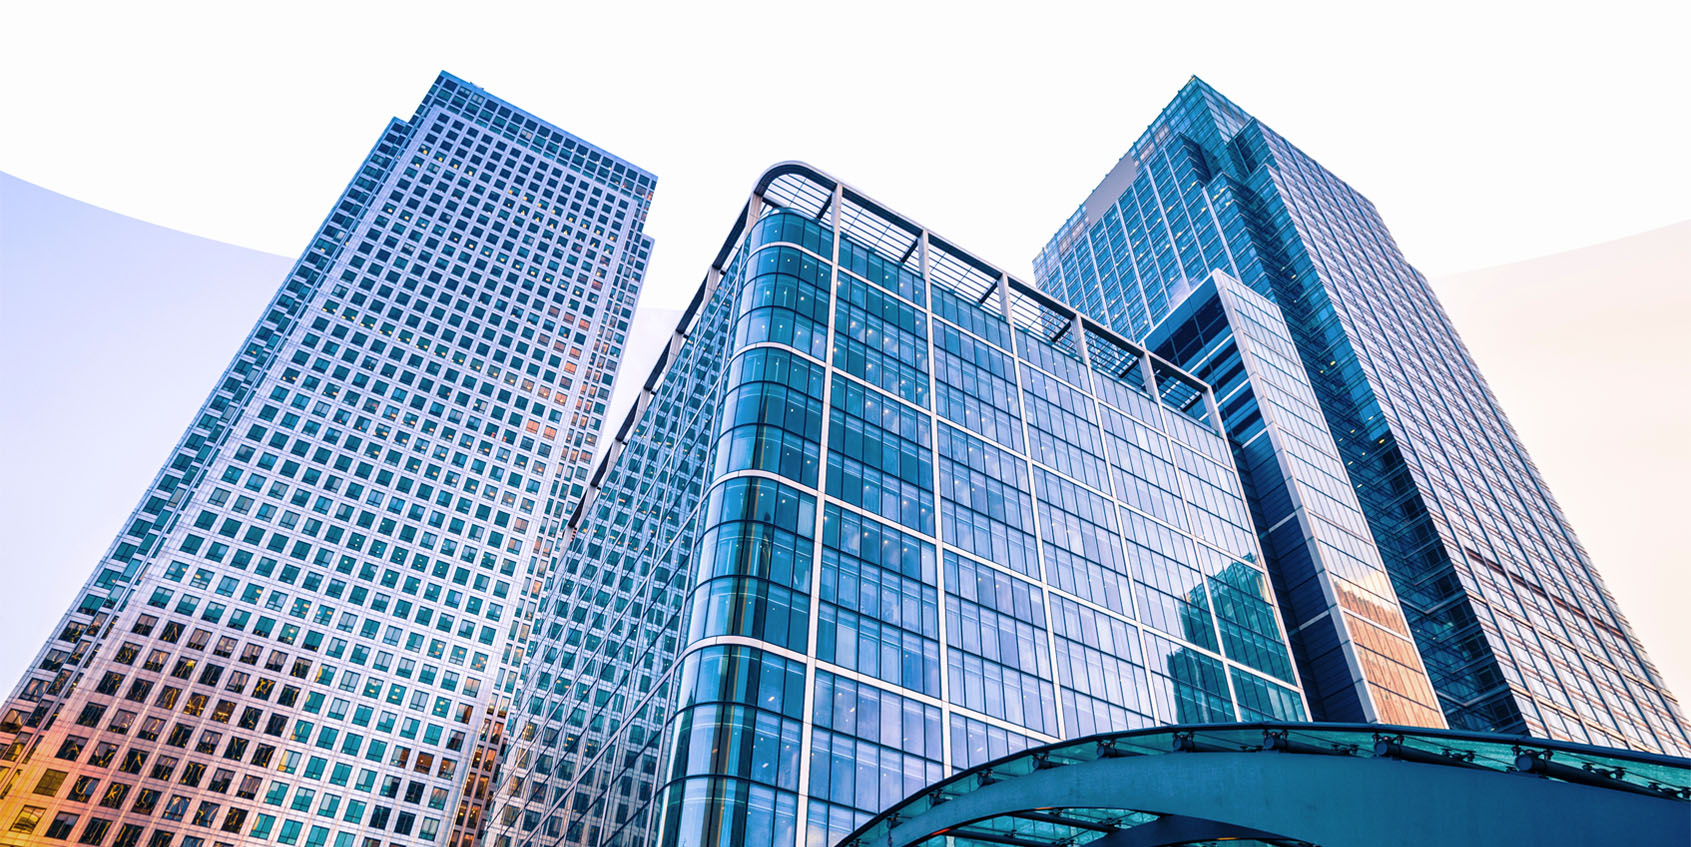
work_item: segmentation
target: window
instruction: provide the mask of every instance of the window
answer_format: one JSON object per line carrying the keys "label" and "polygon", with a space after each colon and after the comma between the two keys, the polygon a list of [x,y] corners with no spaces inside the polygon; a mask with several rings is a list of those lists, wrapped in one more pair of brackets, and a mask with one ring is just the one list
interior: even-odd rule
{"label": "window", "polygon": [[201,801],[197,808],[191,821],[192,825],[210,828],[216,824],[216,818],[221,804],[206,801]]}
{"label": "window", "polygon": [[281,805],[287,793],[289,787],[288,783],[277,781],[273,781],[266,795],[264,802],[271,805]]}
{"label": "window", "polygon": [[46,839],[67,840],[80,816],[69,812],[59,812],[50,825],[45,834]]}
{"label": "window", "polygon": [[100,778],[92,775],[83,775],[78,777],[74,783],[70,792],[67,797],[70,801],[84,803],[89,802],[92,798],[100,783]]}
{"label": "window", "polygon": [[189,798],[185,795],[173,795],[167,803],[161,815],[162,819],[170,821],[181,821],[186,815],[189,804]]}
{"label": "window", "polygon": [[275,817],[267,814],[257,814],[254,825],[249,835],[255,840],[264,840],[268,838],[275,822]]}
{"label": "window", "polygon": [[114,714],[110,723],[107,727],[108,731],[120,734],[126,734],[133,723],[136,713],[132,711],[120,710]]}
{"label": "window", "polygon": [[47,796],[55,796],[67,776],[67,771],[48,770],[43,773],[34,790],[35,794]]}
{"label": "window", "polygon": [[233,701],[220,699],[211,716],[212,720],[219,723],[227,723],[232,716],[236,705]]}
{"label": "window", "polygon": [[21,809],[11,825],[10,830],[14,832],[32,833],[38,824],[44,811],[44,807],[25,806]]}
{"label": "window", "polygon": [[101,799],[99,805],[104,808],[121,809],[131,787],[125,783],[111,782],[108,786]]}
{"label": "window", "polygon": [[160,790],[143,787],[136,792],[137,796],[132,808],[133,813],[143,815],[151,815],[161,794]]}
{"label": "window", "polygon": [[137,847],[140,837],[144,830],[143,825],[131,823],[121,826],[112,847]]}
{"label": "window", "polygon": [[87,742],[87,738],[78,736],[66,737],[57,754],[57,758],[71,760],[77,759],[80,755]]}
{"label": "window", "polygon": [[116,754],[117,744],[109,742],[100,742],[87,760],[88,764],[97,767],[108,767]]}
{"label": "window", "polygon": [[97,845],[102,843],[111,826],[111,821],[107,819],[92,818],[84,827],[78,843],[92,845]]}
{"label": "window", "polygon": [[275,746],[260,744],[255,746],[254,752],[250,763],[256,767],[268,767],[275,750]]}
{"label": "window", "polygon": [[196,752],[207,754],[214,753],[222,737],[221,733],[210,730],[204,730],[201,735],[195,747]]}
{"label": "window", "polygon": [[83,707],[76,720],[77,726],[92,727],[98,726],[106,708],[105,704],[89,703]]}

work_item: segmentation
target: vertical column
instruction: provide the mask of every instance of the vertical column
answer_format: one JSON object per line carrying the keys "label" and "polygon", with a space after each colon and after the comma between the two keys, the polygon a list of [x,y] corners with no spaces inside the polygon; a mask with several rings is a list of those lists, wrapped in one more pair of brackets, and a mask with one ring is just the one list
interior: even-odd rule
{"label": "vertical column", "polygon": [[939,453],[937,366],[935,335],[933,284],[930,275],[931,240],[925,228],[920,234],[918,243],[919,265],[927,313],[926,318],[929,399],[930,449],[934,480],[936,593],[938,604],[938,652],[940,694],[942,767],[954,767],[954,756],[950,727],[953,713],[948,665],[949,655],[946,597],[947,586],[944,563],[944,499],[941,493],[940,475],[943,467]]}
{"label": "vertical column", "polygon": [[809,829],[811,753],[815,727],[817,642],[820,614],[821,577],[823,554],[831,411],[831,392],[834,379],[833,345],[838,301],[840,239],[839,218],[843,195],[843,187],[836,182],[828,205],[829,225],[832,235],[830,252],[828,323],[822,400],[818,472],[815,495],[812,562],[810,577],[804,686],[795,823],[795,838],[803,842]]}

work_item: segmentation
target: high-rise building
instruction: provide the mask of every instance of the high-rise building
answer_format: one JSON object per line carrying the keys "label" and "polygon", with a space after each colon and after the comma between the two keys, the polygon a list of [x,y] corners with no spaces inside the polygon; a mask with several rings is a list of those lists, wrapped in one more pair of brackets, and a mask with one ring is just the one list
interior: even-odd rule
{"label": "high-rise building", "polygon": [[558,524],[580,498],[652,242],[642,232],[655,177],[450,75],[441,74],[411,119],[391,121],[0,714],[0,845],[58,840],[123,847],[181,847],[272,843],[338,847],[470,843],[503,740],[503,726]]}
{"label": "high-rise building", "polygon": [[1225,430],[1231,441],[1271,576],[1287,620],[1290,639],[1313,716],[1326,721],[1364,721],[1441,727],[1446,724],[1343,466],[1338,449],[1325,424],[1282,315],[1272,302],[1217,270],[1145,339],[1155,352],[1177,358],[1214,388]]}
{"label": "high-rise building", "polygon": [[487,837],[491,845],[829,845],[876,812],[944,775],[1041,742],[1110,730],[1175,723],[1301,719],[1306,709],[1212,392],[1203,382],[827,175],[791,162],[768,170],[757,185],[575,515],[538,613]]}
{"label": "high-rise building", "polygon": [[[1316,717],[1337,720],[1399,720],[1436,725],[1420,674],[1422,663],[1448,725],[1683,754],[1691,745],[1677,708],[1422,276],[1406,262],[1371,204],[1356,191],[1198,79],[1190,81],[1035,259],[1038,283],[1213,384],[1239,460]],[[1401,648],[1405,630],[1412,634],[1420,659]]]}

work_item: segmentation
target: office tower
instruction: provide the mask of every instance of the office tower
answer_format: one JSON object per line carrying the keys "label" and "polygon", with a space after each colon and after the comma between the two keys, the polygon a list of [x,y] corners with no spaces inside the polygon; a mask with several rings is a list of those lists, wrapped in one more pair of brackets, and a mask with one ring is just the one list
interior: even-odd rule
{"label": "office tower", "polygon": [[1144,339],[1154,351],[1181,361],[1216,391],[1224,428],[1233,444],[1255,526],[1261,529],[1268,570],[1285,613],[1291,643],[1312,714],[1320,720],[1445,727],[1435,695],[1347,477],[1336,443],[1326,428],[1312,388],[1299,361],[1289,328],[1275,304],[1220,271],[1215,271]]}
{"label": "office tower", "polygon": [[[1266,470],[1251,498],[1276,580],[1317,581],[1340,589],[1374,582],[1376,557],[1391,579],[1358,600],[1348,592],[1292,604],[1287,619],[1317,717],[1358,715],[1363,704],[1343,704],[1344,672],[1361,694],[1388,668],[1336,667],[1338,639],[1372,637],[1381,648],[1395,646],[1391,623],[1367,611],[1395,591],[1448,725],[1682,754],[1691,747],[1679,712],[1423,277],[1403,258],[1372,205],[1356,191],[1198,79],[1186,85],[1035,260],[1040,287],[1067,299],[1195,372],[1206,372],[1207,341],[1239,332],[1180,323],[1234,317],[1183,305],[1216,272],[1275,306],[1302,370],[1288,377],[1309,384],[1325,425],[1306,432],[1303,446],[1319,452],[1335,449],[1373,542],[1336,556],[1322,538],[1277,531],[1264,514],[1289,515],[1285,479],[1240,439],[1295,425],[1296,412],[1252,425],[1250,405],[1265,405],[1259,374],[1211,374],[1242,465]],[[1348,513],[1351,502],[1333,488],[1323,504]],[[1298,520],[1326,525],[1332,518],[1304,508]],[[1342,606],[1343,622],[1306,618]],[[1402,674],[1394,692],[1409,696],[1418,685]],[[1277,460],[1302,475],[1294,455]]]}
{"label": "office tower", "polygon": [[502,728],[558,520],[579,500],[651,244],[642,231],[654,177],[450,75],[441,74],[411,119],[390,122],[0,715],[0,845],[56,840],[121,847],[280,843],[338,847],[470,843],[503,738]]}
{"label": "office tower", "polygon": [[492,845],[780,845],[832,843],[872,814],[948,773],[1042,741],[1158,724],[1304,717],[1305,707],[1212,395],[1204,383],[814,168],[790,162],[768,170],[752,194],[575,516],[537,618],[487,837]]}

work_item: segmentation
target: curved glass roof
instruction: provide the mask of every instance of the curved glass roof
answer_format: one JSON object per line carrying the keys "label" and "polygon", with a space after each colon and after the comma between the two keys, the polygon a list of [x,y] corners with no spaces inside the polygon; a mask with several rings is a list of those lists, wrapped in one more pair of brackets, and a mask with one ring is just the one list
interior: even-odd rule
{"label": "curved glass roof", "polygon": [[[1686,802],[1691,807],[1691,759],[1526,737],[1372,724],[1294,723],[1263,722],[1174,726],[1099,735],[1028,749],[956,774],[880,813],[839,843],[841,847],[881,847],[894,842],[891,829],[944,803],[985,787],[1049,768],[1095,761],[1103,758],[1215,752],[1265,752],[1395,759],[1512,775],[1525,773],[1553,780]],[[924,847],[983,847],[1001,845],[1080,847],[1132,827],[1158,822],[1160,815],[1131,809],[1055,807],[1000,815],[946,830],[918,843]],[[1264,838],[1229,838],[1227,845],[1271,844],[1299,847],[1305,843],[1264,834]]]}

